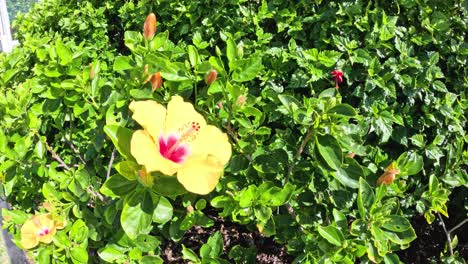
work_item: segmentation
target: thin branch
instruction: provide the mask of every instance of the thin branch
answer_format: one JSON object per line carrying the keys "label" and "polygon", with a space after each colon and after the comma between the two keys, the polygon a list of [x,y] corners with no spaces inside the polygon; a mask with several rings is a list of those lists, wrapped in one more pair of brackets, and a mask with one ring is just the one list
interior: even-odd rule
{"label": "thin branch", "polygon": [[462,226],[466,223],[468,222],[468,218],[466,219],[465,219],[454,227],[449,230],[448,233],[450,233],[450,234],[454,232],[454,231]]}
{"label": "thin branch", "polygon": [[[303,152],[307,144],[310,140],[312,137],[312,127],[308,129],[308,131],[296,152],[288,168],[288,172],[287,172],[285,181],[284,186],[288,183],[290,175],[292,175],[292,173],[296,164],[295,162],[300,156]],[[289,214],[292,218],[299,226],[300,230],[305,233],[305,230],[299,222],[297,221],[296,216],[297,216],[293,208],[289,202],[285,204],[285,206]]]}
{"label": "thin branch", "polygon": [[45,144],[47,151],[51,153],[53,159],[54,159],[59,162],[59,164],[67,170],[71,170],[71,169],[60,157],[45,140]]}
{"label": "thin branch", "polygon": [[111,171],[113,162],[114,162],[115,157],[115,153],[116,149],[114,146],[112,153],[111,152],[111,157],[109,163],[106,176],[106,178],[107,180],[110,176]]}
{"label": "thin branch", "polygon": [[292,160],[292,163],[290,163],[286,177],[285,184],[289,181],[289,178],[292,173],[295,166],[295,161],[303,152],[305,148],[305,147],[310,140],[312,136],[312,132],[313,132],[312,128],[309,128],[307,133],[302,142],[301,143],[300,147],[296,150],[296,154],[294,156]]}
{"label": "thin branch", "polygon": [[83,164],[86,165],[86,162],[85,161],[78,150],[76,148],[70,140],[69,143],[71,148],[78,157]]}
{"label": "thin branch", "polygon": [[450,255],[453,256],[453,252],[452,243],[450,232],[447,231],[445,224],[442,217],[441,216],[439,212],[437,212],[438,217],[440,221],[444,231],[446,235],[449,249]]}

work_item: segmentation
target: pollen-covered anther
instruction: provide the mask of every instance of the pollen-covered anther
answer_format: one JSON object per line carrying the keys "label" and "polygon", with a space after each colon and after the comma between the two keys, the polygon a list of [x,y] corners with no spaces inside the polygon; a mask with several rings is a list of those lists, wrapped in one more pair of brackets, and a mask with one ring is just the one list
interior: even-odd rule
{"label": "pollen-covered anther", "polygon": [[190,142],[194,140],[199,132],[201,128],[199,122],[193,121],[187,123],[182,127],[178,130],[180,137],[179,142]]}

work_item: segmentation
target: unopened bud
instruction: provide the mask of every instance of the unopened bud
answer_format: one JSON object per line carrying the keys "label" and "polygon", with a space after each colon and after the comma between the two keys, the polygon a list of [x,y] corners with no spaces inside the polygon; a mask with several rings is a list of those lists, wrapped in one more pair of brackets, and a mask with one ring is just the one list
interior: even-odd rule
{"label": "unopened bud", "polygon": [[157,22],[156,17],[154,13],[150,13],[147,17],[144,23],[143,33],[144,35],[145,40],[149,40],[153,38],[156,32],[156,24]]}
{"label": "unopened bud", "polygon": [[89,64],[90,70],[89,78],[92,79],[90,80],[94,79],[95,75],[95,66],[94,68],[92,63]]}
{"label": "unopened bud", "polygon": [[151,77],[150,82],[151,80],[152,90],[154,91],[158,89],[162,86],[163,81],[161,77],[161,73],[159,72],[152,74]]}
{"label": "unopened bud", "polygon": [[395,176],[400,173],[400,171],[396,166],[394,162],[392,162],[386,169],[384,173],[379,177],[377,181],[377,185],[386,184],[384,185],[389,185],[395,180]]}
{"label": "unopened bud", "polygon": [[356,153],[352,152],[351,152],[347,154],[346,157],[353,158],[355,157]]}
{"label": "unopened bud", "polygon": [[154,179],[151,174],[147,173],[145,168],[144,170],[144,168],[138,171],[138,178],[139,180],[144,186],[149,187],[153,186],[154,180]]}
{"label": "unopened bud", "polygon": [[247,99],[245,95],[240,95],[237,99],[236,104],[240,106],[244,106],[246,102],[246,98]]}
{"label": "unopened bud", "polygon": [[49,202],[44,202],[42,205],[47,211],[52,212],[52,204]]}
{"label": "unopened bud", "polygon": [[205,81],[207,85],[210,85],[216,80],[217,76],[217,71],[215,70],[211,70],[206,74],[205,79]]}
{"label": "unopened bud", "polygon": [[148,64],[145,64],[144,69],[144,73],[143,71],[144,76],[147,76],[148,74],[148,66],[149,68]]}
{"label": "unopened bud", "polygon": [[222,101],[219,101],[217,104],[218,108],[221,109],[223,108],[223,104]]}

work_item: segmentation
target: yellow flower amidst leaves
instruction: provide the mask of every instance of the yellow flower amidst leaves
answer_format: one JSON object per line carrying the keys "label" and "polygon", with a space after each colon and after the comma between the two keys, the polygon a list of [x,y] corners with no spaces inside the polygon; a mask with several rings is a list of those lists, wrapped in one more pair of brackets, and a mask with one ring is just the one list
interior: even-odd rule
{"label": "yellow flower amidst leaves", "polygon": [[207,125],[202,115],[196,112],[192,104],[183,101],[182,97],[174,95],[166,108],[155,101],[139,101],[130,103],[130,109],[133,113],[133,117],[144,129],[133,132],[131,143],[131,153],[140,165],[144,166],[147,172],[153,172],[158,171],[166,175],[177,175],[177,179],[188,191],[199,194],[207,194],[213,190],[218,182],[224,168],[231,156],[231,147],[226,134],[222,133],[216,126]]}
{"label": "yellow flower amidst leaves", "polygon": [[65,225],[64,222],[54,220],[51,214],[47,213],[48,214],[34,215],[28,220],[24,223],[21,229],[21,242],[22,246],[26,249],[30,249],[38,245],[40,242],[45,243],[49,243],[52,241],[53,237],[58,229],[63,229]]}

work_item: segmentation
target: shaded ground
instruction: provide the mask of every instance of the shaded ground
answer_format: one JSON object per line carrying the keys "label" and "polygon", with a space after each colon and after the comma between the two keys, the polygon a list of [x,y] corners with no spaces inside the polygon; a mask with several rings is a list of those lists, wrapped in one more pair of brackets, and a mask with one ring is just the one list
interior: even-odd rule
{"label": "shaded ground", "polygon": [[[165,263],[188,263],[182,257],[182,244],[198,253],[200,248],[215,231],[220,231],[224,242],[224,248],[222,258],[228,260],[227,254],[234,245],[239,245],[249,250],[249,248],[256,248],[257,252],[253,252],[255,255],[255,263],[274,263],[278,264],[285,263],[291,263],[295,257],[289,255],[285,247],[276,243],[270,238],[264,236],[258,232],[249,230],[244,226],[231,222],[225,220],[218,216],[210,215],[210,212],[205,213],[216,222],[212,228],[192,227],[178,243],[168,240],[162,246],[162,256]],[[235,262],[231,260],[232,264]]]}
{"label": "shaded ground", "polygon": [[[410,247],[403,251],[396,252],[399,256],[401,261],[408,264],[430,263],[431,260],[437,262],[440,258],[441,252],[443,252],[447,241],[442,227],[437,220],[431,225],[428,224],[423,216],[417,216],[412,219],[412,225],[417,235],[417,239],[412,242]],[[462,257],[466,260],[468,260],[468,224],[455,231],[453,235],[457,234],[459,241],[458,246],[453,250],[459,252]],[[458,223],[452,223],[448,219],[444,219],[446,226],[448,230]]]}

